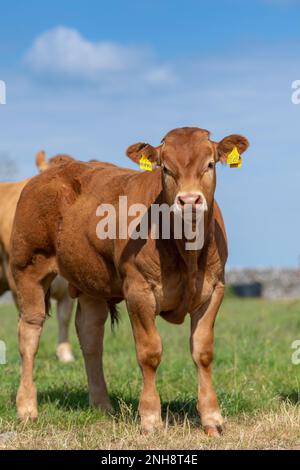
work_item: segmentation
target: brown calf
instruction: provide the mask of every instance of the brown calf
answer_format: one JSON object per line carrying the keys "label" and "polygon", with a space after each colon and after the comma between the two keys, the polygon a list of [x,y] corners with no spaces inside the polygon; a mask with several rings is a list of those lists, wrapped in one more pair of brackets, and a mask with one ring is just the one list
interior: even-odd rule
{"label": "brown calf", "polygon": [[[182,323],[188,312],[191,318],[191,349],[193,359],[198,369],[199,386],[198,409],[204,428],[209,435],[218,435],[222,431],[223,421],[212,382],[213,338],[214,322],[224,294],[224,268],[227,257],[227,245],[224,224],[220,210],[214,199],[216,180],[215,164],[219,161],[225,162],[229,152],[236,146],[241,154],[248,148],[248,142],[244,137],[232,135],[217,143],[211,141],[208,131],[196,128],[181,128],[169,132],[157,148],[141,143],[130,146],[126,154],[136,163],[144,155],[157,167],[152,171],[138,172],[100,163],[66,163],[50,170],[30,181],[23,192],[18,205],[13,233],[11,266],[17,287],[18,298],[22,313],[19,326],[19,341],[22,360],[22,376],[17,398],[18,415],[23,419],[36,418],[38,413],[36,391],[33,379],[33,363],[46,314],[45,296],[53,279],[59,271],[69,281],[72,294],[80,298],[76,318],[76,326],[85,361],[89,386],[90,404],[111,409],[102,367],[102,346],[105,322],[108,315],[109,307],[125,299],[127,304],[135,340],[137,357],[143,376],[143,386],[139,406],[142,428],[148,432],[161,426],[161,405],[155,382],[156,372],[162,357],[162,342],[154,321],[158,315],[173,323]],[[153,203],[175,204],[177,212],[183,211],[185,204],[191,204],[194,216],[197,210],[205,209],[204,222],[204,245],[200,250],[186,251],[185,238],[175,239],[173,231],[170,239],[137,239],[127,234],[125,238],[105,239],[96,235],[98,207],[102,204],[111,204],[119,217],[118,198],[126,194],[129,206],[140,202],[150,209]]]}
{"label": "brown calf", "polygon": [[[17,203],[23,189],[29,181],[29,179],[20,182],[8,183],[0,183],[0,280],[0,295],[11,289],[13,295],[16,301],[15,286],[8,268],[8,263],[10,256],[10,240]],[[57,350],[56,351],[58,359],[62,362],[69,362],[74,360],[68,337],[68,333],[74,302],[71,298],[68,292],[68,283],[62,278],[58,276],[51,287],[51,296],[57,303],[57,315],[59,326],[59,334]],[[61,155],[52,158],[47,161],[44,152],[38,152],[36,159],[36,163],[40,172],[44,171],[55,164],[65,161],[73,160],[72,157]]]}

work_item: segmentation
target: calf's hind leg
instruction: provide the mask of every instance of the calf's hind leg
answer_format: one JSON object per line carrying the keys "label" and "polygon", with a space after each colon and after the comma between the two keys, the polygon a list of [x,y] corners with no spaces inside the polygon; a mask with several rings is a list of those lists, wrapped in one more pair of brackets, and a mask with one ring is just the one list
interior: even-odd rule
{"label": "calf's hind leg", "polygon": [[107,303],[103,300],[101,301],[82,295],[78,300],[76,316],[76,328],[84,358],[88,381],[90,405],[102,408],[107,411],[112,411],[112,407],[108,395],[104,376],[102,359],[103,349],[104,329],[108,314],[108,308]]}
{"label": "calf's hind leg", "polygon": [[57,315],[59,330],[59,338],[58,345],[56,350],[56,354],[59,360],[64,363],[74,362],[74,357],[72,353],[72,348],[69,339],[69,330],[72,314],[74,302],[66,291],[63,297],[63,298],[57,300]]}
{"label": "calf's hind leg", "polygon": [[18,329],[19,345],[19,349],[21,357],[21,379],[16,401],[17,405],[18,416],[23,420],[32,419],[36,419],[38,415],[37,394],[33,378],[34,359],[38,350],[40,337],[46,316],[46,312],[47,308],[45,300],[52,278],[45,274],[42,278],[33,271],[33,267],[30,267],[24,272],[16,277],[17,281],[18,302],[20,309],[20,317]]}

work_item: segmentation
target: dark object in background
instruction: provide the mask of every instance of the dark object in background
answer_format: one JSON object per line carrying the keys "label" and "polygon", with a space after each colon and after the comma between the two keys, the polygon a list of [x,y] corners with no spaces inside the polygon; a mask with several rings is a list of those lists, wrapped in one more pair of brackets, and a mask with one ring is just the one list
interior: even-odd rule
{"label": "dark object in background", "polygon": [[261,297],[262,295],[262,284],[258,282],[252,282],[254,283],[240,284],[236,284],[232,285],[232,289],[235,294],[240,297]]}

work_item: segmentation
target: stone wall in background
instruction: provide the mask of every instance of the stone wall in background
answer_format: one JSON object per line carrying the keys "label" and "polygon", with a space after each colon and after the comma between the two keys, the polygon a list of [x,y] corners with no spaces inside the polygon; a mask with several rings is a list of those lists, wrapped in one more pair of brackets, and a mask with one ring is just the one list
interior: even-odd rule
{"label": "stone wall in background", "polygon": [[[293,299],[300,298],[300,270],[292,269],[280,269],[270,268],[268,269],[228,269],[226,273],[226,285],[231,286],[242,284],[246,284],[260,283],[262,287],[262,297],[273,299],[288,298]],[[0,298],[0,303],[11,303],[12,301],[11,295],[8,293],[1,297]]]}
{"label": "stone wall in background", "polygon": [[228,269],[226,273],[226,281],[227,285],[231,285],[259,283],[262,285],[262,296],[265,298],[275,299],[284,298],[288,298],[293,299],[300,298],[300,270],[294,269],[281,269],[272,268],[268,269]]}

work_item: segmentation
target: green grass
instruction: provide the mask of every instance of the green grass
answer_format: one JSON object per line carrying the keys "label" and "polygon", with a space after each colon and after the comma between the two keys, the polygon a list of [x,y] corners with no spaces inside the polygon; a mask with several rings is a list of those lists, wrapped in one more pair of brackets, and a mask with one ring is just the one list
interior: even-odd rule
{"label": "green grass", "polygon": [[[263,413],[277,413],[285,405],[291,409],[297,407],[299,396],[300,366],[293,365],[291,361],[292,350],[291,345],[295,339],[300,339],[300,302],[287,301],[243,300],[227,297],[220,311],[216,324],[214,375],[215,386],[223,413],[229,422],[236,422],[240,419],[252,419]],[[35,373],[38,392],[40,419],[35,423],[27,425],[26,432],[30,432],[33,439],[42,438],[44,431],[47,435],[47,445],[38,439],[32,447],[51,447],[50,434],[55,442],[55,432],[64,434],[67,447],[73,446],[69,443],[70,432],[76,434],[77,448],[122,445],[123,433],[130,440],[137,431],[138,422],[137,411],[141,380],[140,372],[136,362],[133,339],[126,311],[122,310],[120,325],[113,334],[107,326],[105,341],[105,371],[110,394],[116,411],[114,416],[108,417],[89,407],[85,371],[74,328],[71,336],[76,358],[75,364],[62,365],[56,360],[55,351],[57,332],[57,324],[54,313],[46,323],[36,363]],[[170,425],[196,429],[200,425],[195,410],[197,385],[196,372],[189,352],[189,318],[183,326],[170,325],[158,318],[158,326],[163,339],[164,349],[163,360],[157,375],[158,389],[162,399],[164,417]],[[23,429],[16,418],[15,399],[19,378],[19,360],[16,335],[17,313],[12,306],[0,306],[0,339],[7,343],[7,365],[0,365],[0,385],[1,389],[0,412],[0,433],[13,430],[19,435]],[[86,442],[88,429],[97,429],[97,440]],[[19,438],[16,448],[31,445]]]}

